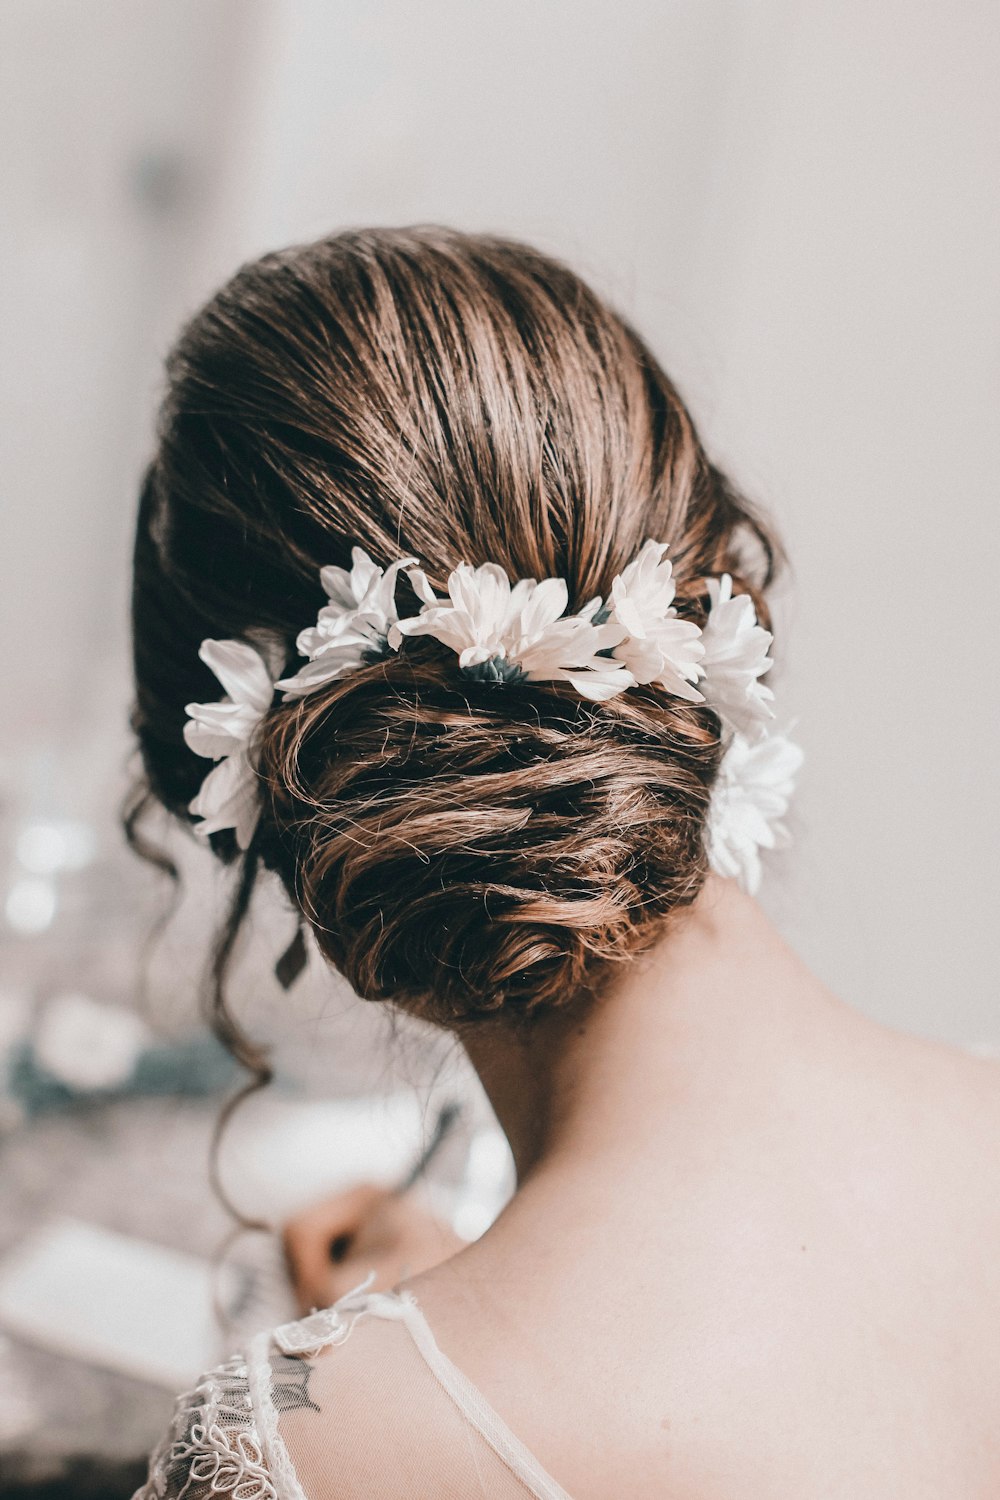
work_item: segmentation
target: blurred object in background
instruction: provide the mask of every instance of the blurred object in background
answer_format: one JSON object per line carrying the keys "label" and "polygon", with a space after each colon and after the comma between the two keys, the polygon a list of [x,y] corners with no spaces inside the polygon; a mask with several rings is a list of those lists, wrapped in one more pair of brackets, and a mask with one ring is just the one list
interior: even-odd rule
{"label": "blurred object in background", "polygon": [[119,1371],[136,1379],[164,1385],[171,1392],[192,1388],[203,1371],[219,1362],[222,1356],[215,1302],[232,1306],[240,1281],[232,1266],[221,1266],[216,1276],[209,1261],[68,1218],[50,1219],[0,1264],[0,1323],[25,1340],[88,1364]]}
{"label": "blurred object in background", "polygon": [[5,1455],[3,1472],[0,1476],[0,1497],[4,1500],[129,1500],[146,1478],[147,1461],[138,1458],[125,1463],[83,1456],[54,1457],[18,1452]]}

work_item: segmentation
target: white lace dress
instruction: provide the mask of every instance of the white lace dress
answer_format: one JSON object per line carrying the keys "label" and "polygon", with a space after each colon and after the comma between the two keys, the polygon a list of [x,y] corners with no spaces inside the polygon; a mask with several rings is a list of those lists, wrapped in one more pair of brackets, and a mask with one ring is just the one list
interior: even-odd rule
{"label": "white lace dress", "polygon": [[203,1377],[194,1389],[178,1399],[171,1428],[150,1460],[149,1478],[133,1500],[403,1500],[473,1500],[473,1496],[497,1500],[571,1500],[564,1490],[547,1474],[476,1389],[441,1352],[412,1292],[372,1293],[361,1290],[349,1293],[330,1308],[258,1336],[245,1352]]}

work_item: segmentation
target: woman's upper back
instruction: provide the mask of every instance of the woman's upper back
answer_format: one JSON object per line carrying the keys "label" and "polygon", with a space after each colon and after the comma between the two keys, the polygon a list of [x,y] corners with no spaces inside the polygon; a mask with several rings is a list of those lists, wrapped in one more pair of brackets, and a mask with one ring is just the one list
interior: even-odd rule
{"label": "woman's upper back", "polygon": [[[743,1140],[701,1137],[665,1154],[663,1174],[619,1159],[604,1177],[606,1215],[593,1197],[566,1198],[551,1215],[518,1220],[516,1203],[488,1238],[415,1284],[439,1341],[575,1500],[628,1492],[695,1500],[879,1496],[879,1500],[989,1500],[1000,1493],[1000,1071],[996,1064],[875,1027],[858,1018],[856,1065],[821,1067],[802,1085],[797,1109],[784,1097],[758,1131],[742,1117]],[[630,1225],[619,1211],[631,1192],[637,1205]],[[690,1147],[689,1165],[675,1165]]]}
{"label": "woman's upper back", "polygon": [[568,1197],[560,1219],[539,1215],[530,1247],[515,1214],[469,1250],[399,1294],[351,1293],[324,1312],[264,1336],[180,1403],[175,1426],[156,1456],[143,1500],[231,1492],[241,1500],[351,1500],[356,1497],[539,1497],[543,1500],[596,1500],[625,1493],[689,1500],[813,1500],[876,1495],[882,1500],[992,1500],[1000,1490],[1000,1136],[1000,1084],[995,1066],[902,1040],[897,1078],[871,1075],[848,1103],[839,1164],[831,1161],[833,1139],[768,1160],[751,1142],[760,1166],[739,1185],[727,1170],[716,1194],[660,1183],[677,1198],[664,1216],[671,1244],[621,1246],[611,1203],[603,1248],[592,1215]]}

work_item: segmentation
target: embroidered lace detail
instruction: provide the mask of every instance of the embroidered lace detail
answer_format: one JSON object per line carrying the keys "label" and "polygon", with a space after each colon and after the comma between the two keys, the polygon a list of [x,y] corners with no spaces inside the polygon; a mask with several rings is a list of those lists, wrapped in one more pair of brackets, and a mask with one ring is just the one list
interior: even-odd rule
{"label": "embroidered lace detail", "polygon": [[349,1335],[358,1317],[372,1308],[373,1303],[390,1300],[385,1294],[366,1293],[376,1273],[372,1270],[360,1285],[344,1295],[331,1307],[315,1311],[304,1318],[287,1323],[274,1329],[271,1337],[275,1346],[284,1355],[310,1359],[328,1346],[342,1343]]}
{"label": "embroidered lace detail", "polygon": [[193,1389],[178,1398],[170,1428],[151,1458],[148,1479],[132,1500],[205,1500],[222,1495],[228,1500],[277,1500],[277,1492],[268,1471],[250,1395],[246,1360],[238,1355],[204,1376]]}
{"label": "embroidered lace detail", "polygon": [[[405,1472],[407,1495],[475,1495],[484,1500],[570,1500],[465,1376],[441,1352],[412,1291],[366,1292],[373,1276],[332,1307],[253,1337],[247,1350],[203,1376],[194,1389],[177,1399],[170,1428],[151,1458],[148,1479],[132,1500],[320,1500],[335,1494],[356,1500],[400,1494],[399,1476]],[[344,1343],[370,1313],[373,1323],[397,1323],[398,1336],[384,1329],[342,1353],[314,1361],[320,1350]]]}

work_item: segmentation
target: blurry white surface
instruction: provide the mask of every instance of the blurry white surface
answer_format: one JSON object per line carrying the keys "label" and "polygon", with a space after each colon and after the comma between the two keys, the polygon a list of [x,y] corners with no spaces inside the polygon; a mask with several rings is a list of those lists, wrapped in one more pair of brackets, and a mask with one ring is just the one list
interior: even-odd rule
{"label": "blurry white surface", "polygon": [[404,1175],[420,1151],[429,1116],[413,1091],[335,1100],[289,1100],[262,1093],[238,1110],[223,1137],[219,1160],[221,1179],[228,1197],[247,1217],[264,1219],[275,1226],[318,1201],[358,1182],[392,1185]]}
{"label": "blurry white surface", "polygon": [[464,1178],[454,1198],[449,1216],[455,1232],[468,1241],[475,1240],[489,1228],[512,1195],[516,1184],[516,1171],[513,1156],[505,1136],[498,1126],[487,1124],[475,1132],[470,1142]]}
{"label": "blurry white surface", "polygon": [[177,1390],[185,1388],[221,1357],[221,1340],[212,1297],[230,1298],[236,1293],[234,1273],[193,1256],[68,1218],[52,1222],[9,1254],[0,1267],[0,1321],[10,1332],[55,1351]]}
{"label": "blurry white surface", "polygon": [[53,1077],[68,1087],[78,1091],[108,1089],[122,1085],[131,1077],[143,1048],[153,1040],[153,1034],[137,1014],[122,1007],[103,1004],[82,993],[70,992],[56,995],[44,1006],[34,1037],[35,1057]]}
{"label": "blurry white surface", "polygon": [[76,871],[84,868],[94,858],[96,841],[93,828],[86,824],[63,820],[29,822],[16,837],[16,854],[19,862],[27,870],[36,875],[52,875],[64,870]]}
{"label": "blurry white surface", "polygon": [[50,879],[32,876],[19,878],[10,886],[4,905],[4,914],[11,929],[17,934],[36,935],[43,933],[51,926],[57,910],[57,893],[55,885]]}

